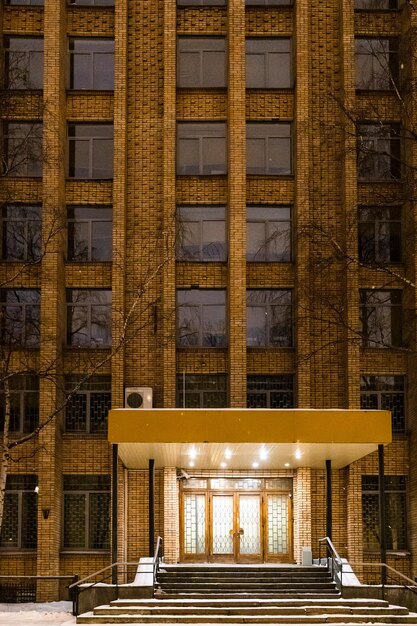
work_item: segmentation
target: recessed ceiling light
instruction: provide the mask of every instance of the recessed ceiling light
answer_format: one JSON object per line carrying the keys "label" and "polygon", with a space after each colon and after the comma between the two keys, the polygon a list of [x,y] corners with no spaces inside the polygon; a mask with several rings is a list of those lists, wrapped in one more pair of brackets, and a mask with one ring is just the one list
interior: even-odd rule
{"label": "recessed ceiling light", "polygon": [[254,468],[258,468],[259,467],[259,463],[255,461],[255,462],[252,463],[252,467]]}
{"label": "recessed ceiling light", "polygon": [[268,457],[268,450],[264,447],[262,447],[260,451],[259,456],[260,460],[266,460]]}
{"label": "recessed ceiling light", "polygon": [[195,464],[194,461],[190,461],[189,463],[189,467],[194,467]]}
{"label": "recessed ceiling light", "polygon": [[297,460],[301,459],[302,455],[301,451],[299,450],[301,449],[297,449],[295,453],[295,457]]}
{"label": "recessed ceiling light", "polygon": [[232,452],[228,447],[225,451],[225,458],[227,459],[231,459],[232,455]]}
{"label": "recessed ceiling light", "polygon": [[188,453],[190,459],[195,459],[197,455],[197,451],[196,451],[195,447],[191,447]]}
{"label": "recessed ceiling light", "polygon": [[228,465],[224,462],[221,462],[220,465],[222,468],[226,468],[227,466]]}
{"label": "recessed ceiling light", "polygon": [[290,464],[289,463],[285,463],[284,466],[286,467],[290,467]]}

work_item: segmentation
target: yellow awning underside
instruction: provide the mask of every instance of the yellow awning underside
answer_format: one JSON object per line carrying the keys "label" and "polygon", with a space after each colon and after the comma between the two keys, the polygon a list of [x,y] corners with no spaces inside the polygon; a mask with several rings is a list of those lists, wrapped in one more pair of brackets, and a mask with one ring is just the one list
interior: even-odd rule
{"label": "yellow awning underside", "polygon": [[[334,468],[342,467],[376,450],[379,444],[387,444],[392,441],[391,426],[391,415],[389,411],[330,409],[326,410],[304,409],[114,409],[109,412],[109,442],[119,444],[119,456],[128,468],[146,468],[150,458],[155,459],[156,467],[171,466],[187,468],[191,446],[197,453],[194,462],[197,469],[219,469],[227,446],[233,454],[227,461],[227,469],[250,469],[254,461],[259,463],[259,469],[277,469],[285,467],[323,467],[326,459],[331,460]],[[267,458],[259,461],[259,452],[261,447],[267,450]]]}

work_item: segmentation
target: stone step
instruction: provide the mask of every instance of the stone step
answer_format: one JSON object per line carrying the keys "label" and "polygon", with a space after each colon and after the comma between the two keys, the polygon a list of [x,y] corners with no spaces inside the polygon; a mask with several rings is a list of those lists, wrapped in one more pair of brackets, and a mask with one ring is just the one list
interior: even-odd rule
{"label": "stone step", "polygon": [[255,576],[229,575],[210,575],[190,576],[180,576],[178,575],[174,577],[168,576],[161,576],[159,573],[156,580],[160,583],[175,582],[175,583],[186,582],[229,582],[239,584],[242,582],[252,582],[261,584],[265,582],[271,582],[275,581],[284,582],[291,582],[291,581],[303,583],[316,582],[328,582],[333,580],[330,575],[321,576],[311,575],[307,577],[300,576],[280,575],[276,576],[272,575],[268,576],[262,575]]}
{"label": "stone step", "polygon": [[227,571],[236,572],[254,572],[258,571],[263,572],[269,571],[274,572],[289,572],[293,573],[297,572],[301,572],[305,573],[321,571],[327,572],[327,567],[317,565],[311,566],[283,565],[276,565],[260,564],[252,565],[248,564],[244,565],[239,564],[229,565],[202,564],[200,565],[196,564],[191,566],[185,565],[171,565],[161,564],[159,571],[171,573],[180,572],[189,572],[189,573],[201,571],[207,572],[210,571],[219,571],[223,572]]}
{"label": "stone step", "polygon": [[206,623],[229,624],[255,623],[270,624],[331,624],[342,623],[357,624],[361,623],[384,624],[417,624],[417,614],[405,615],[397,615],[393,614],[385,615],[335,615],[299,615],[295,616],[287,615],[240,616],[194,615],[188,616],[166,615],[162,616],[148,615],[130,615],[122,612],[118,616],[109,614],[99,615],[89,612],[77,617],[77,624],[102,624],[104,619],[106,624],[120,624],[141,623],[145,624],[170,623]]}
{"label": "stone step", "polygon": [[330,589],[335,587],[334,582],[307,582],[295,582],[291,581],[287,582],[266,582],[259,584],[256,582],[244,582],[240,581],[238,585],[236,582],[196,582],[178,583],[170,581],[165,583],[160,583],[159,586],[164,590],[174,590],[187,589],[191,591],[196,589],[203,588],[208,591],[221,589],[228,590],[244,590],[265,589],[269,590],[292,589],[306,589],[315,590]]}
{"label": "stone step", "polygon": [[166,606],[145,606],[141,607],[129,606],[105,606],[95,607],[94,615],[150,615],[161,616],[165,615],[190,616],[208,615],[213,616],[228,616],[232,615],[242,617],[250,615],[254,616],[273,615],[289,615],[293,616],[300,615],[349,615],[408,615],[409,611],[404,607],[391,606],[383,607],[350,607],[342,605],[324,606],[279,607],[275,606],[261,607],[231,607],[227,608],[203,607],[179,607],[170,605]]}
{"label": "stone step", "polygon": [[223,599],[174,599],[170,600],[148,599],[118,599],[111,602],[110,606],[124,607],[129,606],[136,607],[158,607],[162,605],[188,608],[199,607],[227,608],[246,607],[263,607],[268,608],[269,606],[288,607],[324,607],[333,606],[356,607],[387,608],[389,605],[388,601],[377,599],[347,599],[339,597],[335,597],[320,599],[315,596],[311,600],[304,597],[297,599],[278,598],[248,599],[228,599],[227,601]]}
{"label": "stone step", "polygon": [[274,593],[258,591],[253,593],[247,592],[240,593],[235,591],[211,593],[195,591],[193,593],[176,591],[175,593],[168,593],[164,591],[156,591],[155,598],[166,600],[177,599],[193,600],[198,599],[226,599],[251,599],[255,600],[260,598],[265,599],[275,599],[281,595],[286,599],[329,599],[333,597],[339,597],[339,591],[336,589],[326,591],[326,593],[304,589],[304,591],[297,593],[286,590],[278,591]]}

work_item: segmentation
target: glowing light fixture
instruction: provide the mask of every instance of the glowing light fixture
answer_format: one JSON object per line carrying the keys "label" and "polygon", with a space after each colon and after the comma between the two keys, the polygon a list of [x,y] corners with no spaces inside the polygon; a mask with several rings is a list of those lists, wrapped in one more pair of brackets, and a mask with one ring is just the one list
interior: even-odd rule
{"label": "glowing light fixture", "polygon": [[189,450],[188,454],[190,458],[191,459],[195,459],[197,455],[197,452],[194,446]]}
{"label": "glowing light fixture", "polygon": [[262,447],[259,453],[259,456],[260,460],[266,460],[268,457],[268,450],[264,447]]}
{"label": "glowing light fixture", "polygon": [[295,452],[295,457],[298,461],[299,460],[302,458],[302,454],[300,450],[301,449],[297,449]]}
{"label": "glowing light fixture", "polygon": [[257,468],[259,467],[259,463],[255,461],[255,462],[252,463],[252,467],[256,469]]}
{"label": "glowing light fixture", "polygon": [[231,459],[232,455],[232,452],[228,447],[225,451],[225,458],[227,459]]}
{"label": "glowing light fixture", "polygon": [[222,468],[226,468],[227,466],[228,465],[224,462],[221,462],[220,465]]}
{"label": "glowing light fixture", "polygon": [[290,464],[289,463],[285,463],[284,466],[286,467],[290,467]]}
{"label": "glowing light fixture", "polygon": [[191,468],[195,466],[195,465],[194,461],[190,461],[189,463],[189,467],[191,467]]}

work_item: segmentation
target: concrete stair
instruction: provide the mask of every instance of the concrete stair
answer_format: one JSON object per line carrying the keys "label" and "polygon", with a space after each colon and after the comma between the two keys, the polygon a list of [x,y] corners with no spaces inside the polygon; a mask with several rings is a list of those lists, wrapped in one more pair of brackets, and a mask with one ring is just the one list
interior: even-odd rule
{"label": "concrete stair", "polygon": [[417,614],[411,613],[406,607],[394,606],[383,600],[342,599],[327,570],[319,567],[212,566],[166,566],[158,573],[158,586],[153,599],[118,599],[108,605],[95,607],[94,611],[77,616],[77,624],[128,624],[132,623],[153,624],[166,623],[193,624],[338,624],[342,623],[357,624],[417,624]]}

